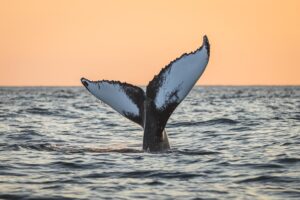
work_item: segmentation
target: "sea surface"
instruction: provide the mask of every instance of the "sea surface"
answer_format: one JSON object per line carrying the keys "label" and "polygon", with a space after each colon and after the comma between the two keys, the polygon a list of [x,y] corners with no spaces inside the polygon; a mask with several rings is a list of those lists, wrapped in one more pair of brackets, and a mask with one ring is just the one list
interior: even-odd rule
{"label": "sea surface", "polygon": [[300,199],[300,87],[270,87],[195,87],[175,111],[169,120],[166,128],[172,149],[165,153],[150,153],[142,151],[143,132],[141,128],[123,117],[88,93],[83,87],[0,87],[0,199],[131,199],[276,199]]}

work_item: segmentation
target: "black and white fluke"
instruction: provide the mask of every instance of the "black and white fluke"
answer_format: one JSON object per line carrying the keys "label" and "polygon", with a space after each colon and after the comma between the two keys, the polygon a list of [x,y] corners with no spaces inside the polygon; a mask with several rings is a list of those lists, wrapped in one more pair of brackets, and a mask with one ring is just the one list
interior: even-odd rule
{"label": "black and white fluke", "polygon": [[154,77],[149,83],[145,92],[139,87],[130,84],[117,81],[110,81],[106,80],[98,81],[91,81],[84,78],[81,79],[82,84],[86,87],[89,92],[102,101],[110,106],[125,117],[138,124],[144,129],[143,145],[143,149],[151,152],[164,151],[170,149],[167,135],[164,129],[169,118],[175,109],[187,95],[200,77],[204,71],[208,63],[210,54],[210,47],[208,39],[205,35],[204,37],[202,46],[196,50],[188,54],[184,54],[173,61],[161,70],[159,74]]}

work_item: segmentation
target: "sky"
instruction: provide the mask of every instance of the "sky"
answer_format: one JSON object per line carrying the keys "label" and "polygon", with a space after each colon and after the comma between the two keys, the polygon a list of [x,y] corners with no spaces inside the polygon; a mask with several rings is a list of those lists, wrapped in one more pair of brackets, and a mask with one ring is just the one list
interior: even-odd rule
{"label": "sky", "polygon": [[186,52],[190,52],[201,46],[203,35],[207,35],[211,45],[210,61],[205,72],[197,83],[201,85],[300,85],[300,1],[296,0],[194,0],[170,1],[154,0],[150,1],[142,0],[114,0],[110,1],[92,0],[0,0],[0,86],[74,86],[81,85],[80,78],[84,77],[94,80],[118,80],[140,85],[146,85],[168,63]]}

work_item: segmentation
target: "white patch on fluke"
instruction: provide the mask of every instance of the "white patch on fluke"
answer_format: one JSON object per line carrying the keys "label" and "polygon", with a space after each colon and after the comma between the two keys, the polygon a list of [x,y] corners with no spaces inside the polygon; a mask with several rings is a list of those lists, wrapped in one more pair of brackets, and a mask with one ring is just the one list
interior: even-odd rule
{"label": "white patch on fluke", "polygon": [[159,109],[164,108],[167,104],[175,102],[180,103],[186,96],[192,88],[204,71],[209,59],[209,54],[208,50],[204,44],[203,48],[198,49],[196,52],[182,56],[181,58],[173,62],[170,67],[165,70],[161,75],[160,79],[163,79],[162,83],[159,88],[154,100],[157,108]]}
{"label": "white patch on fluke", "polygon": [[102,101],[110,106],[118,112],[124,116],[125,116],[125,113],[129,113],[135,116],[139,116],[139,110],[137,106],[128,96],[125,92],[120,84],[103,81],[95,82],[85,79],[85,80],[88,84],[87,89],[96,97]]}

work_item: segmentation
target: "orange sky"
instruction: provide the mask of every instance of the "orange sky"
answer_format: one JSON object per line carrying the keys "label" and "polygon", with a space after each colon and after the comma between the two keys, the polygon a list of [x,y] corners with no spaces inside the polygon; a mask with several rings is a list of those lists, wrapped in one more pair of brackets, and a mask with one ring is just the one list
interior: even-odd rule
{"label": "orange sky", "polygon": [[226,0],[164,1],[155,0],[151,1],[135,0],[102,1],[98,0],[0,0],[0,85],[18,86],[27,85],[79,85],[81,76],[94,80],[107,79],[124,81],[135,84],[144,85],[148,83],[159,70],[175,58],[186,52],[194,50],[202,44],[202,35],[207,34],[211,44],[211,58],[206,71],[198,83],[204,85],[240,85],[265,84],[269,85],[290,84],[300,84],[300,0],[268,0],[230,1]]}

